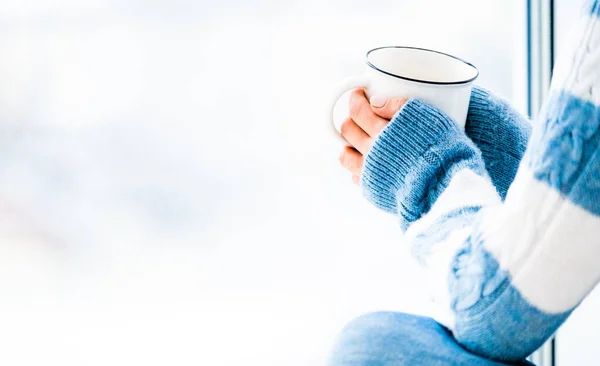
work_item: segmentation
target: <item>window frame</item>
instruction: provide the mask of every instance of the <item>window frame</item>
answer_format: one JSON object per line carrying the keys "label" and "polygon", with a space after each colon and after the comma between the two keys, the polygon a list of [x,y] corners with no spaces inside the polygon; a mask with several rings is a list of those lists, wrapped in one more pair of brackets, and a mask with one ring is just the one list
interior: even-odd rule
{"label": "window frame", "polygon": [[[536,118],[547,95],[550,85],[555,55],[555,5],[554,0],[526,0],[527,26],[527,107],[530,118]],[[556,336],[554,336],[528,358],[538,366],[556,366]]]}

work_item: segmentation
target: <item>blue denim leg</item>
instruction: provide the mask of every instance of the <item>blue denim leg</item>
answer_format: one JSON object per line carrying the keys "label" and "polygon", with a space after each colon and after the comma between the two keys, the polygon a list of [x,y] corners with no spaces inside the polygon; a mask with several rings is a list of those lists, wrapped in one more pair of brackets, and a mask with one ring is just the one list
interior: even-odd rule
{"label": "blue denim leg", "polygon": [[525,361],[513,364],[505,363],[489,360],[473,354],[464,349],[457,343],[448,330],[430,318],[394,312],[377,312],[360,316],[349,323],[341,332],[331,353],[328,366],[378,366],[423,365],[432,366],[441,365],[445,366],[462,365],[484,366],[517,365],[533,365]]}

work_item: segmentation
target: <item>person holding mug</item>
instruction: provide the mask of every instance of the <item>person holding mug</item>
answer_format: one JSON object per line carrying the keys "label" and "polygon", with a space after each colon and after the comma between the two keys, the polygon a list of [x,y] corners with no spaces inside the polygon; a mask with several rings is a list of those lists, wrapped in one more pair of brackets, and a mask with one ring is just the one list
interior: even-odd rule
{"label": "person holding mug", "polygon": [[352,321],[342,330],[330,355],[329,366],[390,365],[489,365],[530,364],[524,359],[551,337],[600,280],[600,84],[600,0],[589,0],[568,52],[563,52],[555,68],[551,89],[534,128],[507,103],[485,90],[471,85],[478,72],[468,63],[434,51],[401,47],[379,48],[367,54],[368,74],[346,82],[335,94],[348,87],[355,87],[350,98],[350,115],[339,128],[341,137],[349,144],[341,153],[340,163],[349,171],[367,199],[378,208],[397,216],[414,255],[426,272],[434,304],[430,317],[388,312],[366,314]]}

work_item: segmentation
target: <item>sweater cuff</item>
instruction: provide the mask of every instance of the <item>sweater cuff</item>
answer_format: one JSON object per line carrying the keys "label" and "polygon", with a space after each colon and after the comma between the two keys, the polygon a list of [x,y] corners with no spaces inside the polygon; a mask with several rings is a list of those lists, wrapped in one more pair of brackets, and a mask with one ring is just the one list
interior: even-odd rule
{"label": "sweater cuff", "polygon": [[385,211],[396,214],[398,213],[398,192],[404,188],[405,179],[423,155],[442,138],[450,133],[455,134],[460,132],[458,127],[452,119],[441,111],[416,99],[410,99],[392,119],[376,139],[371,149],[365,158],[363,173],[361,179],[361,184],[365,197],[376,206]]}

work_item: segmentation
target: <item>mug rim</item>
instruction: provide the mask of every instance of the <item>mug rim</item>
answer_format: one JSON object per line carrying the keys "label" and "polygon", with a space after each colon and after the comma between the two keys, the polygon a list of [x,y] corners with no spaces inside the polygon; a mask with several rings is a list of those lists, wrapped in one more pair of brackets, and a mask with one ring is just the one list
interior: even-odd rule
{"label": "mug rim", "polygon": [[[417,47],[407,46],[383,46],[372,49],[367,52],[365,57],[367,65],[375,70],[390,76],[414,82],[438,85],[456,85],[467,84],[475,80],[479,75],[479,71],[477,67],[470,63],[458,57],[442,52],[430,49]],[[369,60],[369,56],[372,52],[384,49],[390,49],[392,48],[411,49],[435,53],[450,57],[463,63],[473,68],[476,72],[474,76],[466,80],[452,81],[447,82],[443,81],[436,81],[417,79],[399,75],[383,70],[372,64]]]}

